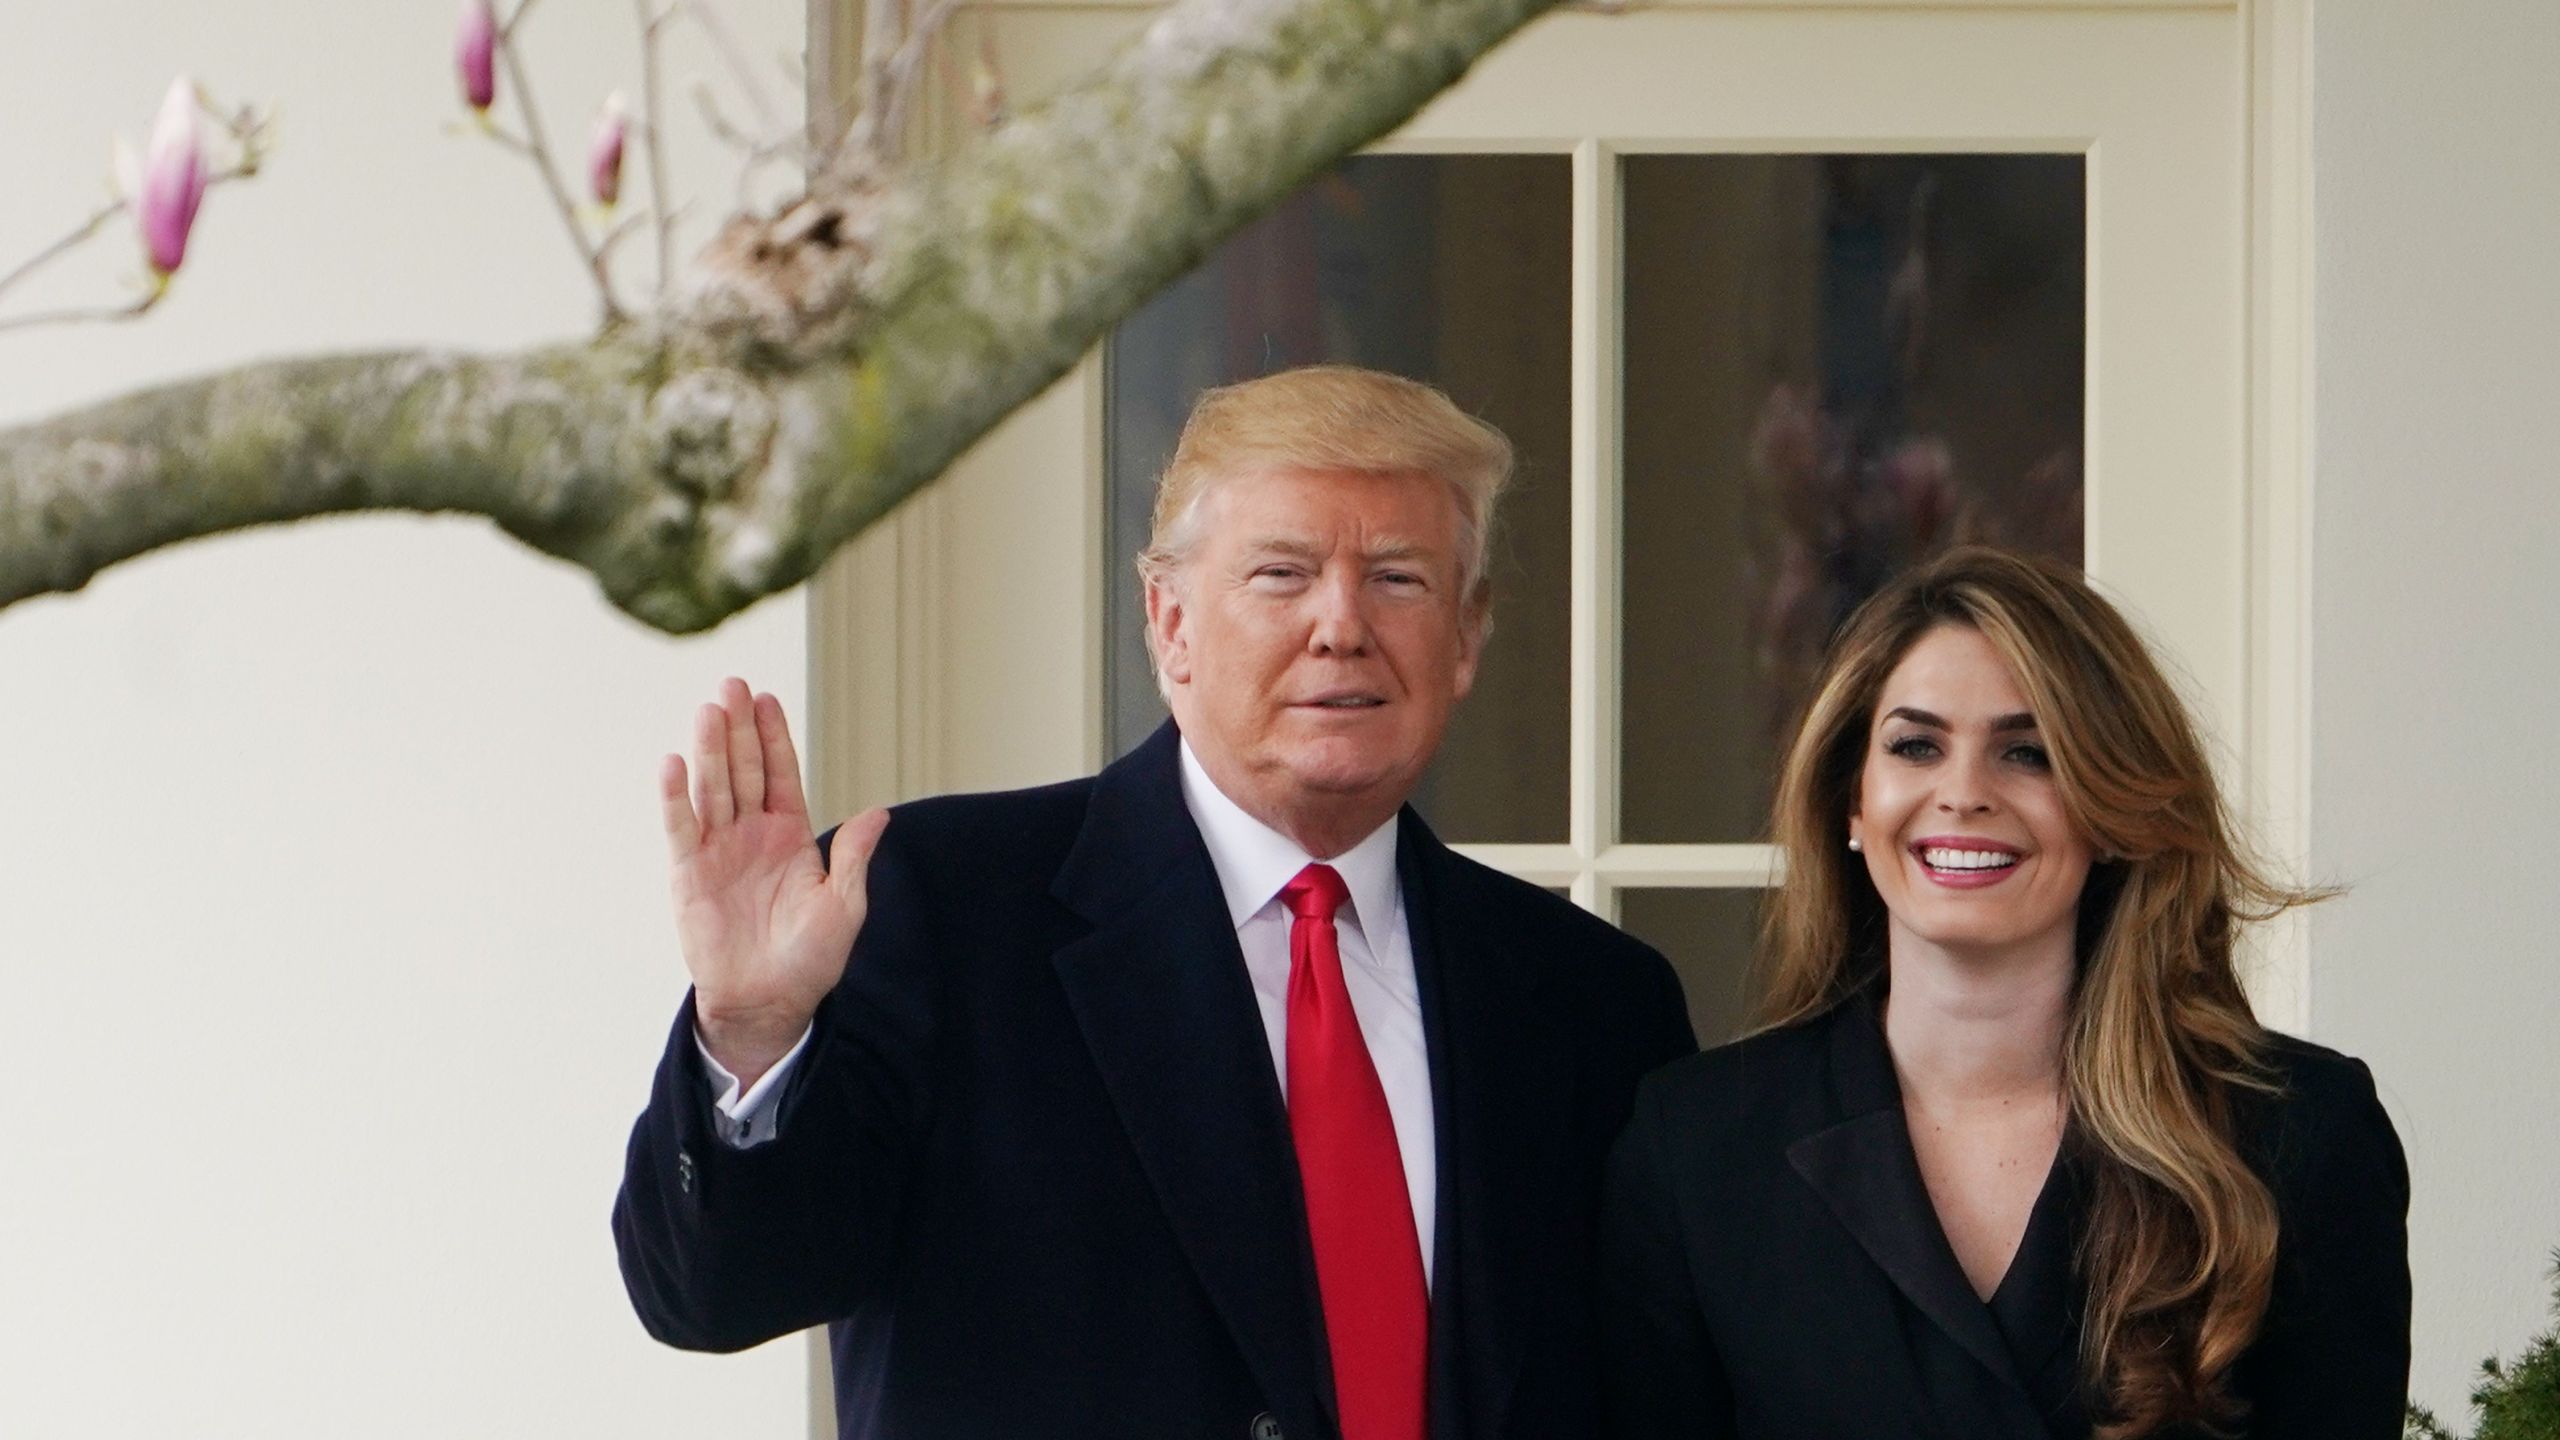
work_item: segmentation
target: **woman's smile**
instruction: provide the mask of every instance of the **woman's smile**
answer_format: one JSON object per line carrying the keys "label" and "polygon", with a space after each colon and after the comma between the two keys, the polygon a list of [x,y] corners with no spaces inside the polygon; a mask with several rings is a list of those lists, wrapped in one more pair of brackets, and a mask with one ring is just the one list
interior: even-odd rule
{"label": "woman's smile", "polygon": [[1933,836],[1914,841],[1906,848],[1930,880],[1947,888],[1974,889],[1997,885],[2014,874],[2027,857],[2018,847],[1977,837]]}

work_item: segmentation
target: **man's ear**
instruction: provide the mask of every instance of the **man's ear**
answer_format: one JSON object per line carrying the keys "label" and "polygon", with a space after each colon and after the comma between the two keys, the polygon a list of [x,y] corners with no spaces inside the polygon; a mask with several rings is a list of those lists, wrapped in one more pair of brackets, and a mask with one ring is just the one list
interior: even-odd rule
{"label": "man's ear", "polygon": [[1187,683],[1191,677],[1188,648],[1187,611],[1180,589],[1169,574],[1148,577],[1145,586],[1145,604],[1148,639],[1159,671],[1170,684]]}
{"label": "man's ear", "polygon": [[1458,629],[1459,650],[1453,698],[1463,700],[1471,691],[1478,673],[1484,646],[1492,630],[1491,597],[1489,587],[1480,584],[1477,594],[1462,604]]}

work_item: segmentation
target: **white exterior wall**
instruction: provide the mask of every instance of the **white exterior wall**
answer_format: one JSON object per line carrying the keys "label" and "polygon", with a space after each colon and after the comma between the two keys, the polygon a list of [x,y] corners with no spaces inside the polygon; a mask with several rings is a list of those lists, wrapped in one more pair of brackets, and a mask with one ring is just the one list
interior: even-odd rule
{"label": "white exterior wall", "polygon": [[[326,521],[196,543],[107,572],[85,592],[0,612],[0,1058],[0,1434],[16,1437],[749,1437],[805,1434],[806,1349],[788,1341],[736,1359],[682,1356],[647,1339],[624,1302],[606,1222],[624,1140],[684,983],[667,916],[653,770],[721,674],[743,673],[800,708],[806,660],[802,604],[774,600],[706,638],[674,643],[620,617],[585,576],[471,520],[392,517]],[[0,24],[0,270],[68,228],[101,196],[111,130],[140,141],[174,72],[282,110],[281,139],[266,177],[210,194],[186,269],[162,311],[138,325],[0,334],[0,424],[256,356],[421,343],[493,349],[581,333],[594,313],[589,290],[529,170],[491,145],[453,136],[452,1],[13,4]],[[596,99],[638,77],[631,7],[619,0],[547,0],[526,29],[553,135],[575,161]],[[759,56],[800,52],[801,0],[715,0]],[[136,255],[121,229],[34,298],[116,298]],[[676,170],[705,217],[726,210],[733,171],[713,142],[680,149]],[[672,48],[672,78],[714,73],[700,44]]]}
{"label": "white exterior wall", "polygon": [[2553,822],[2560,805],[2560,429],[2560,283],[2552,258],[2560,232],[2559,8],[2540,0],[2320,0],[2313,15],[2316,280],[2312,851],[2319,874],[2355,887],[2313,921],[2312,1034],[2371,1061],[2412,1160],[2417,1398],[2459,1421],[2478,1362],[2550,1324],[2547,1270],[2560,1239],[2560,878],[2554,878]]}

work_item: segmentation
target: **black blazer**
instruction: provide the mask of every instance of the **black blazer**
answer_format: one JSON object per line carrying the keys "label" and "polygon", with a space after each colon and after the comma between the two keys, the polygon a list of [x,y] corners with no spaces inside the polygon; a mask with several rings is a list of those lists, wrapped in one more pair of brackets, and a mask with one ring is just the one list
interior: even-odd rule
{"label": "black blazer", "polygon": [[[1210,859],[1180,795],[1177,737],[1169,725],[1098,777],[1018,793],[929,799],[899,808],[869,869],[870,918],[782,1098],[778,1139],[740,1152],[716,1139],[687,1002],[632,1138],[613,1224],[628,1292],[651,1334],[687,1349],[733,1350],[820,1322],[831,1323],[840,1434],[913,1440],[1091,1436],[1098,1440],[1332,1440],[1337,1428],[1291,1139],[1267,1041]],[[1595,1258],[1602,1163],[1642,1074],[1694,1047],[1677,983],[1662,957],[1555,896],[1454,855],[1407,809],[1397,854],[1424,1015],[1439,1154],[1429,1407],[1433,1440],[1562,1440],[1596,1431]]]}
{"label": "black blazer", "polygon": [[[2072,1268],[2083,1198],[2072,1161],[2059,1162],[2036,1203],[2017,1256],[1989,1304],[1973,1292],[1940,1228],[1917,1166],[1872,993],[1815,1018],[1683,1060],[1648,1080],[1611,1163],[1604,1231],[1604,1314],[1614,1429],[1629,1440],[1900,1440],[2083,1440],[2091,1431],[2078,1345],[2083,1290]],[[2239,1101],[2244,1153],[2275,1194],[2281,1230],[2274,1287],[2263,1331],[2235,1370],[2234,1390],[2253,1407],[2244,1432],[2257,1440],[2398,1440],[2409,1367],[2410,1283],[2406,1260],[2407,1177],[2400,1147],[2363,1064],[2310,1043],[2277,1036],[2272,1056],[2283,1094]]]}

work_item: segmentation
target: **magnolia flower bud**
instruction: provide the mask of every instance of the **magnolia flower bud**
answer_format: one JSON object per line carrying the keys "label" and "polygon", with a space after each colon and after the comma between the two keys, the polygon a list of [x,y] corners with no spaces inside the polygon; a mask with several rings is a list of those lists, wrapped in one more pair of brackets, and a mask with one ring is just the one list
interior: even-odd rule
{"label": "magnolia flower bud", "polygon": [[197,100],[192,81],[181,75],[167,91],[144,155],[138,182],[129,196],[152,271],[163,278],[175,272],[183,261],[187,241],[206,185]]}
{"label": "magnolia flower bud", "polygon": [[628,125],[627,104],[621,92],[615,91],[608,96],[598,115],[588,153],[588,175],[591,193],[597,203],[608,208],[617,203]]}
{"label": "magnolia flower bud", "polygon": [[496,88],[495,53],[497,34],[496,19],[488,0],[465,0],[455,41],[455,61],[466,103],[475,111],[484,111],[493,103]]}

